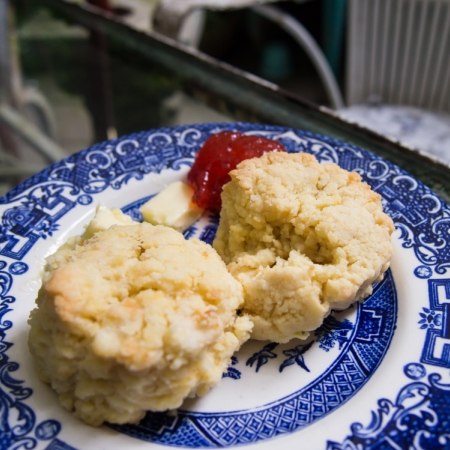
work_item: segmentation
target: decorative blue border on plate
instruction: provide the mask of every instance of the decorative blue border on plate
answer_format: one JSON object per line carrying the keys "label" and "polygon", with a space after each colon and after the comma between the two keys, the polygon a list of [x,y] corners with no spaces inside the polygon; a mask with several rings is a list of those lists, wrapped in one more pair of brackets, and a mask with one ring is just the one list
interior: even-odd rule
{"label": "decorative blue border on plate", "polygon": [[[403,247],[412,249],[418,262],[414,275],[432,282],[433,274],[444,275],[450,265],[450,209],[432,191],[400,169],[379,157],[356,147],[330,138],[302,131],[289,130],[282,127],[248,124],[230,124],[226,123],[185,126],[155,130],[133,134],[113,141],[104,142],[69,157],[27,180],[0,199],[0,204],[6,207],[0,222],[0,377],[0,426],[2,430],[0,448],[16,448],[26,442],[26,448],[32,449],[42,439],[34,412],[26,405],[26,399],[32,394],[22,381],[15,380],[13,373],[18,367],[17,363],[9,360],[8,351],[12,344],[7,341],[7,332],[13,324],[5,318],[17,299],[9,295],[12,284],[27,270],[26,256],[40,239],[46,239],[58,230],[60,219],[76,206],[91,204],[96,196],[106,189],[119,189],[133,179],[141,180],[148,173],[158,173],[167,168],[177,170],[190,163],[198,147],[210,133],[226,129],[262,134],[278,139],[284,143],[290,151],[305,151],[316,155],[319,160],[334,162],[350,170],[358,171],[371,186],[383,196],[385,209],[394,219],[400,232]],[[426,327],[423,362],[428,364],[427,355],[434,355],[432,325]],[[430,306],[424,313],[427,322],[429,315],[448,314],[447,302],[444,302],[445,311],[430,301]],[[439,337],[448,341],[447,328],[435,319],[429,320],[435,320],[434,329],[439,331]],[[12,422],[13,411],[19,413],[19,422]],[[213,227],[204,238],[211,239]],[[449,356],[443,353],[443,360],[446,365]]]}
{"label": "decorative blue border on plate", "polygon": [[[425,342],[422,353],[421,362],[432,365],[450,369],[450,279],[442,279],[434,280],[428,280],[429,296],[430,305],[428,309],[424,307],[418,322],[421,329],[426,330]],[[437,351],[438,348],[442,350]]]}
{"label": "decorative blue border on plate", "polygon": [[425,366],[419,363],[410,363],[404,366],[404,372],[410,381],[402,387],[394,401],[384,398],[378,400],[378,408],[376,412],[372,411],[372,419],[368,426],[364,426],[360,423],[351,424],[351,433],[342,443],[327,441],[327,450],[347,450],[416,449],[445,450],[450,448],[450,383],[442,383],[440,374],[432,373],[426,377],[427,370]]}

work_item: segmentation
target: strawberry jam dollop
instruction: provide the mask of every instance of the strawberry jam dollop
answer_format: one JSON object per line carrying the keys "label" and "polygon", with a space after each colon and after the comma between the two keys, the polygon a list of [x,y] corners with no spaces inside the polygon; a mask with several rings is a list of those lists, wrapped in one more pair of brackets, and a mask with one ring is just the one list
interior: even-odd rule
{"label": "strawberry jam dollop", "polygon": [[193,200],[199,207],[219,213],[221,206],[221,194],[222,188],[230,179],[229,173],[243,160],[255,157],[259,157],[266,152],[277,151],[286,151],[285,147],[279,142],[259,136],[247,135],[233,131],[224,131],[211,135],[204,143],[197,155],[193,165],[188,174],[188,182],[194,191]]}

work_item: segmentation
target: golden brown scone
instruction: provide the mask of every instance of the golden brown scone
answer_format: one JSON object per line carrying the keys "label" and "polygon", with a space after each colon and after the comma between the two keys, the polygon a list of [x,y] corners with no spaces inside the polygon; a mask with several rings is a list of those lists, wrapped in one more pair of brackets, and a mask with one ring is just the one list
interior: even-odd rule
{"label": "golden brown scone", "polygon": [[330,309],[342,309],[372,293],[372,284],[382,278],[390,263],[392,248],[390,238],[394,222],[383,212],[380,196],[361,180],[360,175],[342,169],[334,164],[321,164],[310,154],[280,153],[266,153],[262,157],[243,161],[231,174],[231,181],[224,186],[222,194],[222,207],[219,227],[213,245],[227,264],[229,270],[244,286],[244,310],[254,321],[253,338],[281,342],[286,342],[295,337],[306,338],[310,332],[320,326]]}
{"label": "golden brown scone", "polygon": [[144,416],[146,410],[160,411],[179,407],[185,398],[204,394],[219,381],[232,355],[249,336],[252,324],[247,317],[238,317],[236,312],[243,300],[242,287],[227,271],[223,262],[213,248],[198,240],[185,240],[182,234],[167,227],[147,224],[138,224],[127,226],[114,226],[72,246],[65,246],[49,259],[43,285],[38,295],[37,306],[30,318],[29,347],[36,361],[40,377],[56,391],[62,405],[88,424],[99,425],[106,421],[114,423],[136,422]]}

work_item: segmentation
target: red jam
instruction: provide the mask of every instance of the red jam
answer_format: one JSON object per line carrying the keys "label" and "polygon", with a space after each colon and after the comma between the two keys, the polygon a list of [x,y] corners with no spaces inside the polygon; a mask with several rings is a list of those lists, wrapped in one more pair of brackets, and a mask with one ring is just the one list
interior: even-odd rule
{"label": "red jam", "polygon": [[229,172],[235,168],[241,161],[249,158],[258,157],[267,152],[276,151],[286,151],[285,147],[279,142],[259,136],[249,136],[238,132],[228,131],[224,131],[212,135],[208,138],[200,149],[197,155],[193,165],[188,175],[188,182],[194,190],[193,201],[202,208],[216,212],[220,212],[221,202],[220,197],[223,185],[227,183],[230,179]]}

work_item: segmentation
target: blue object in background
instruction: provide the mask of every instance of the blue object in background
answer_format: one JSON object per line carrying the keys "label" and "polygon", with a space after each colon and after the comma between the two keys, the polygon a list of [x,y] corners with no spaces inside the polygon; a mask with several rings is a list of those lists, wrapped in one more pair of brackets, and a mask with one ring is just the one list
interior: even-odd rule
{"label": "blue object in background", "polygon": [[341,68],[341,61],[343,50],[344,36],[344,32],[346,20],[347,0],[323,0],[323,29],[322,33],[323,39],[323,48],[327,59],[335,75],[338,76]]}

